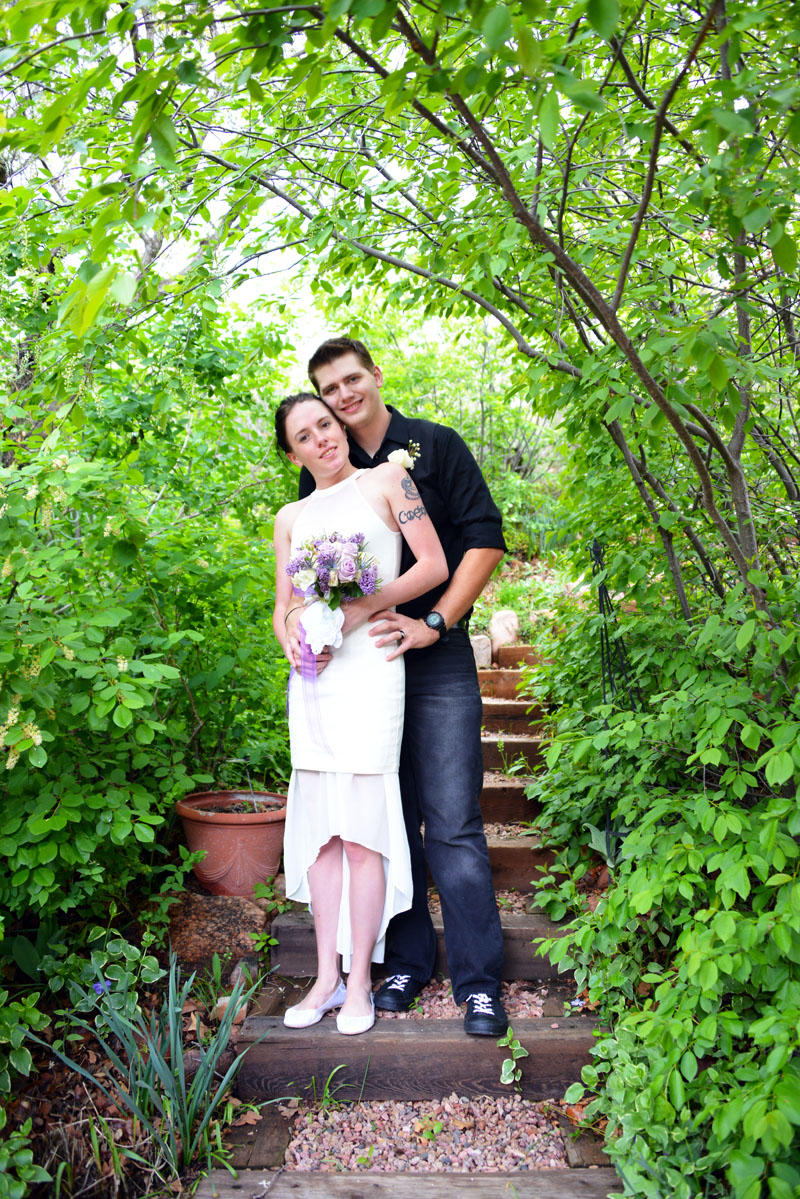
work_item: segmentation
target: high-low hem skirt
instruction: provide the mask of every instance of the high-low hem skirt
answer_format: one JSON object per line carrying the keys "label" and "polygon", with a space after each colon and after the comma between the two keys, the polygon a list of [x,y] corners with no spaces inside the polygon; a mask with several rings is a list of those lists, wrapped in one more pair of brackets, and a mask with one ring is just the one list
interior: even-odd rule
{"label": "high-low hem skirt", "polygon": [[[391,917],[411,907],[412,897],[411,867],[397,773],[363,774],[295,769],[291,776],[287,805],[284,852],[287,898],[311,906],[308,872],[323,846],[335,836],[364,846],[382,855],[386,885],[384,905],[377,939],[372,956],[374,962],[384,962],[386,931]],[[349,902],[349,871],[346,854],[342,852],[343,877],[337,936],[337,949],[343,958],[342,969],[349,972],[353,950]]]}

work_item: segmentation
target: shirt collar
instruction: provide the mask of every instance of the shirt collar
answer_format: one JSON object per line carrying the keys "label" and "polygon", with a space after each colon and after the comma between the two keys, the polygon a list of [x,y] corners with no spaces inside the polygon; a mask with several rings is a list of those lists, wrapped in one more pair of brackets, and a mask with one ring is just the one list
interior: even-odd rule
{"label": "shirt collar", "polygon": [[400,447],[407,445],[411,435],[411,424],[409,419],[390,405],[385,405],[390,414],[390,421],[382,443],[372,460],[348,433],[348,438],[351,448],[360,459],[370,462],[376,459],[388,442]]}

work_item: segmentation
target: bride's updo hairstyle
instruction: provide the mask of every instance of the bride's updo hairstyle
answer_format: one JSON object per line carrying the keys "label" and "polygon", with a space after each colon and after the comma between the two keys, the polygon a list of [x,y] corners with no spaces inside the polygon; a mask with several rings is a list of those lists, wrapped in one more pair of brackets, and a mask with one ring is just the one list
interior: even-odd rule
{"label": "bride's updo hairstyle", "polygon": [[300,403],[312,401],[320,403],[327,408],[333,418],[341,424],[339,419],[327,403],[316,393],[301,392],[287,397],[282,401],[276,410],[274,420],[277,445],[283,452],[288,454],[290,450],[286,433],[286,423],[289,413],[293,407]]}

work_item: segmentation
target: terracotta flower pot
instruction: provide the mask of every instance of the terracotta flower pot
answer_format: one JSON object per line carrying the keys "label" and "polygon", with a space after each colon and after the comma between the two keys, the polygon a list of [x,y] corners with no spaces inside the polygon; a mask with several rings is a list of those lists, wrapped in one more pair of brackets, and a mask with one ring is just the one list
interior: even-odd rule
{"label": "terracotta flower pot", "polygon": [[[194,873],[203,887],[214,894],[252,896],[254,885],[278,873],[282,849],[286,810],[286,796],[267,792],[219,791],[193,793],[176,802],[176,810],[182,821],[188,847],[191,852],[205,851],[205,857],[194,866]],[[243,807],[254,809],[241,811],[229,809]]]}

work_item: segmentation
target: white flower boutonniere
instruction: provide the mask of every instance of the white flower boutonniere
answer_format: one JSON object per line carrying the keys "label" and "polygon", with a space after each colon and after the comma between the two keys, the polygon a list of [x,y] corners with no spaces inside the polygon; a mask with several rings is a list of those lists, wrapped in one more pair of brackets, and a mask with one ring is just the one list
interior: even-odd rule
{"label": "white flower boutonniere", "polygon": [[420,454],[420,448],[417,443],[410,441],[406,449],[398,449],[390,453],[387,457],[387,461],[401,465],[404,469],[411,470],[415,466]]}

